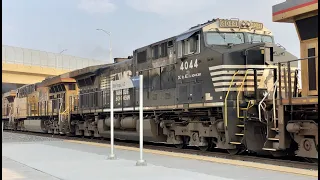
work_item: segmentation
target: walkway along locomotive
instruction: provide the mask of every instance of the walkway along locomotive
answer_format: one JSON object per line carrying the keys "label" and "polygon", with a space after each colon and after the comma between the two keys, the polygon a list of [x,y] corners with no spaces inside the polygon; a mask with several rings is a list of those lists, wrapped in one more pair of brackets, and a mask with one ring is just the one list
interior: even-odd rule
{"label": "walkway along locomotive", "polygon": [[[232,19],[214,19],[203,24],[198,25],[179,35],[136,49],[128,59],[116,59],[114,63],[90,67],[70,72],[57,77],[49,78],[38,84],[25,86],[18,89],[14,102],[22,98],[21,92],[27,96],[40,96],[33,101],[23,101],[28,112],[23,118],[13,113],[23,106],[12,104],[11,111],[3,119],[7,128],[31,131],[40,131],[45,133],[68,134],[80,136],[109,137],[110,113],[110,81],[142,74],[144,78],[144,141],[163,142],[175,145],[180,148],[187,146],[196,146],[203,150],[215,147],[225,149],[234,154],[247,150],[258,153],[291,154],[298,148],[285,127],[289,120],[280,115],[278,97],[284,97],[287,92],[298,92],[296,64],[292,63],[288,73],[288,68],[283,66],[281,72],[275,63],[289,61],[297,58],[275,43],[272,34],[262,23]],[[115,139],[139,140],[138,102],[139,96],[138,90],[134,88],[114,91],[114,111]],[[12,102],[10,94],[4,98]],[[307,156],[314,157],[314,153]]]}

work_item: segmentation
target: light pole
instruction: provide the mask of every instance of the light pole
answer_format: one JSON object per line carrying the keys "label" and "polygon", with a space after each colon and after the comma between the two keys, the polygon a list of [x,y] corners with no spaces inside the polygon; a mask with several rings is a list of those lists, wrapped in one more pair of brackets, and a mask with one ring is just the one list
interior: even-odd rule
{"label": "light pole", "polygon": [[[59,53],[62,58],[62,53],[65,51],[67,51],[67,49],[63,49],[63,50],[59,52],[61,53]],[[58,68],[57,56],[56,58],[56,66],[55,64],[56,68]],[[63,63],[62,62],[62,64],[63,64]],[[63,68],[63,67],[62,66],[62,68]]]}
{"label": "light pole", "polygon": [[[108,158],[110,160],[115,160],[116,158],[116,157],[114,153],[114,120],[113,102],[113,94],[114,92],[112,83],[114,83],[111,80],[110,87],[110,110],[111,108],[110,117],[111,122],[110,127],[110,136],[111,152]],[[112,55],[111,38],[111,33],[102,29],[96,29],[97,31],[101,31],[105,33],[109,36],[109,54],[110,62],[112,62]]]}
{"label": "light pole", "polygon": [[106,31],[103,29],[97,29],[95,30],[101,31],[105,33],[109,36],[109,54],[110,62],[112,63],[113,62],[112,59],[112,54],[111,39],[111,33],[107,31]]}

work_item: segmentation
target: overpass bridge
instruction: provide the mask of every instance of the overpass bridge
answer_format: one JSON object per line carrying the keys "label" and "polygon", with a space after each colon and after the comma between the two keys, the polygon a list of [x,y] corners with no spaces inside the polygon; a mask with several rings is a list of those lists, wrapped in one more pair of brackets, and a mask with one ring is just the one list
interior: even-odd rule
{"label": "overpass bridge", "polygon": [[89,66],[104,64],[105,62],[92,59],[89,59],[54,53],[17,47],[2,45],[2,93],[6,92],[10,90],[15,89],[21,86],[26,84],[30,84],[40,82],[49,76],[53,76],[58,75],[74,70],[83,68]]}

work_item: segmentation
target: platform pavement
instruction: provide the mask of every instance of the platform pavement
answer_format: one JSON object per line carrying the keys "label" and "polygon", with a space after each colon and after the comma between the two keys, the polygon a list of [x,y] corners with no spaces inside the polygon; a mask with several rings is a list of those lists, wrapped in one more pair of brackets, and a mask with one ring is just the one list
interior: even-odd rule
{"label": "platform pavement", "polygon": [[[136,161],[139,157],[139,153],[135,151],[115,149],[118,160],[106,160],[110,149],[102,146],[96,146],[92,144],[84,144],[58,140],[54,141],[41,140],[41,141],[20,142],[14,141],[2,143],[3,147],[3,168],[12,172],[21,179],[30,179],[34,180],[39,179],[45,180],[54,179],[77,180],[84,179],[82,180],[128,179],[132,180],[137,179],[141,180],[174,179],[182,179],[187,180],[191,179],[212,180],[253,180],[266,179],[281,180],[285,179],[296,180],[306,180],[317,179],[317,177],[302,176],[300,175],[283,173],[266,170],[250,168],[238,166],[208,162],[196,160],[145,153],[145,158],[148,164],[146,167],[139,167],[135,166]],[[21,171],[22,164],[25,168]],[[11,163],[15,162],[19,164]]]}

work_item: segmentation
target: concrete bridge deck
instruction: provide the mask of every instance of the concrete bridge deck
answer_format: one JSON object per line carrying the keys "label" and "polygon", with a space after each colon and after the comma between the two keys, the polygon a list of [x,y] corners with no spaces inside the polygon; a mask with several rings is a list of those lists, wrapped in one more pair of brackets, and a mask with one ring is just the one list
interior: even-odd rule
{"label": "concrete bridge deck", "polygon": [[68,72],[72,70],[79,69],[89,66],[98,65],[106,63],[102,61],[71,56],[57,53],[53,53],[42,51],[10,46],[2,45],[2,83],[3,87],[2,91],[5,92],[13,88],[13,89],[22,85],[35,83],[40,82],[49,76],[54,76],[62,74]]}

